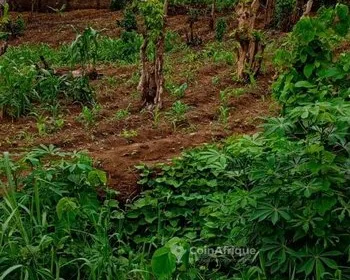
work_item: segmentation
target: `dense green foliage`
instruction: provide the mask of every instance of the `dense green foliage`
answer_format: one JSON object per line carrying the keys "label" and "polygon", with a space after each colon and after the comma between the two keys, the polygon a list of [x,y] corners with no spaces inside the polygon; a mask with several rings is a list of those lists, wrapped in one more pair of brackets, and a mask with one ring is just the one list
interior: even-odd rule
{"label": "dense green foliage", "polygon": [[350,62],[350,57],[348,53],[337,55],[333,50],[336,45],[340,42],[341,38],[347,34],[350,25],[348,7],[344,5],[339,5],[333,10],[321,10],[319,18],[303,18],[295,27],[290,39],[290,43],[286,48],[279,51],[276,61],[285,68],[288,69],[279,78],[274,88],[274,93],[279,102],[284,105],[285,109],[292,108],[305,102],[327,101],[331,98],[349,99],[349,81],[347,78]]}
{"label": "dense green foliage", "polygon": [[[324,10],[318,18],[304,18],[296,26],[287,47],[292,56],[290,61],[296,67],[288,67],[275,86],[276,97],[288,108],[281,117],[268,119],[263,134],[230,140],[221,147],[211,146],[189,152],[169,166],[163,166],[155,170],[142,167],[143,177],[141,181],[149,190],[132,206],[128,216],[134,218],[131,228],[144,243],[147,234],[152,242],[168,240],[175,236],[180,237],[182,242],[198,247],[235,246],[257,248],[259,255],[239,259],[234,270],[230,261],[222,261],[226,256],[219,255],[198,257],[210,258],[213,266],[219,257],[218,274],[226,275],[224,279],[298,279],[349,279],[348,263],[350,244],[349,235],[349,151],[350,109],[347,98],[349,68],[348,55],[340,55],[338,60],[332,59],[333,49],[327,41],[332,41],[334,28],[341,37],[347,34],[349,27],[349,15],[347,7],[339,5],[335,10]],[[329,73],[324,79],[307,71],[310,62],[315,56],[323,58],[321,63]],[[173,273],[177,264],[177,275],[183,275],[183,266],[190,270],[191,258],[185,257],[162,271],[169,276]],[[163,259],[177,256],[165,245]],[[316,81],[322,84],[324,91],[316,90],[303,94],[314,87]],[[294,97],[286,105],[284,97],[288,93]],[[182,244],[183,253],[189,250]],[[241,271],[241,277],[236,276],[237,270]],[[326,41],[318,42],[320,36]],[[255,261],[250,262],[252,257],[256,257]],[[316,92],[323,95],[315,97]],[[155,206],[158,212],[154,216]]]}
{"label": "dense green foliage", "polygon": [[117,24],[117,26],[123,28],[124,31],[130,32],[136,30],[137,30],[137,23],[136,14],[133,8],[131,7],[129,7],[125,9],[124,13],[124,17],[120,22],[118,19]]}
{"label": "dense green foliage", "polygon": [[[205,6],[209,7],[213,2],[213,0],[169,0],[170,4],[178,6],[198,6],[196,7],[200,6],[205,7]],[[228,9],[232,9],[234,6],[238,1],[236,0],[216,0],[216,8],[219,10]]]}
{"label": "dense green foliage", "polygon": [[67,279],[110,279],[108,275],[117,274],[124,259],[112,258],[111,254],[116,250],[119,239],[118,233],[109,235],[113,219],[118,220],[118,214],[112,211],[117,205],[116,201],[106,199],[103,204],[98,200],[97,193],[99,187],[103,188],[106,182],[106,174],[93,168],[91,159],[82,154],[63,153],[53,147],[42,146],[25,155],[14,163],[9,158],[7,153],[0,159],[0,184],[4,196],[0,203],[0,218],[2,226],[0,232],[0,265],[0,279],[57,279],[57,277]]}
{"label": "dense green foliage", "polygon": [[[38,67],[32,59],[36,57],[38,64],[40,60],[39,55],[35,50],[24,47],[22,52],[14,51],[10,51],[2,58],[0,70],[0,107],[6,115],[15,118],[29,113],[33,111],[33,107],[37,104],[53,105],[59,101],[61,96],[64,96],[66,99],[86,103],[92,103],[94,99],[94,94],[88,82],[87,78],[83,77],[74,78],[71,74],[60,76],[56,75],[52,70]],[[53,53],[47,48],[43,46],[36,49],[48,54]],[[14,55],[21,55],[23,59],[18,62],[18,60],[7,59]]]}

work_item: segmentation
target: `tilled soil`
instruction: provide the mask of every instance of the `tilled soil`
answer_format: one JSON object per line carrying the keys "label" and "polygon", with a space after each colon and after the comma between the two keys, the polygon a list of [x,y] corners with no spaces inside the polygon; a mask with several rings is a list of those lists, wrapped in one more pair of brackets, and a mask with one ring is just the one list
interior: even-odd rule
{"label": "tilled soil", "polygon": [[[123,200],[134,197],[139,191],[134,166],[140,163],[153,164],[159,162],[167,162],[175,156],[180,155],[182,151],[203,144],[221,140],[231,135],[250,134],[257,133],[262,117],[274,114],[277,108],[269,96],[272,73],[267,67],[264,74],[257,80],[254,86],[243,85],[233,81],[234,66],[223,63],[206,62],[197,64],[193,77],[185,94],[181,101],[191,107],[187,115],[187,121],[178,127],[174,127],[165,114],[175,100],[168,92],[164,97],[164,108],[160,115],[160,122],[154,121],[154,113],[141,110],[139,97],[136,91],[137,82],[132,82],[133,74],[139,70],[137,66],[98,65],[98,72],[102,74],[103,78],[92,83],[97,92],[98,101],[102,109],[98,119],[93,127],[87,128],[76,119],[82,110],[77,104],[68,104],[64,110],[65,125],[61,131],[39,137],[34,117],[23,117],[16,121],[2,120],[0,132],[0,151],[19,152],[40,144],[53,144],[65,150],[86,150],[96,161],[97,165],[108,172],[110,186],[118,190]],[[118,36],[120,32],[116,27],[115,20],[121,17],[121,13],[104,10],[83,10],[57,14],[35,14],[28,24],[24,36],[11,42],[12,45],[47,43],[54,46],[69,42],[77,36],[72,26],[79,31],[88,25],[100,30],[104,29],[105,34],[112,37]],[[220,91],[229,88],[243,88],[243,93],[229,99],[230,115],[226,127],[218,121],[219,96]],[[169,58],[172,65],[171,80],[181,83],[186,81],[183,74],[190,66],[182,61],[181,55],[171,54]],[[184,36],[186,28],[186,16],[174,16],[169,19],[170,28]],[[208,31],[206,19],[198,23],[197,32],[207,41],[214,39],[214,34]],[[129,108],[130,114],[126,119],[119,121],[114,118],[117,110]],[[128,140],[120,134],[124,131],[135,130],[138,135]],[[109,79],[116,79],[118,84],[112,84]],[[218,83],[213,82],[214,77],[218,79]],[[29,14],[23,14],[28,20]]]}

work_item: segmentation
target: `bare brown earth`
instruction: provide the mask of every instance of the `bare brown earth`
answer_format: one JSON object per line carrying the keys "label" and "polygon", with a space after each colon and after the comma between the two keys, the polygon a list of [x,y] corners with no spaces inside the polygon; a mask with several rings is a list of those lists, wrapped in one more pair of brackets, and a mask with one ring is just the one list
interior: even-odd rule
{"label": "bare brown earth", "polygon": [[[103,74],[103,79],[93,82],[102,111],[96,124],[93,128],[86,128],[76,120],[82,109],[77,105],[67,105],[64,114],[65,124],[62,130],[46,136],[39,136],[34,117],[25,117],[16,121],[6,120],[1,123],[0,136],[0,151],[19,152],[40,144],[53,144],[65,150],[85,150],[96,160],[96,164],[108,172],[110,186],[120,191],[122,199],[132,198],[138,192],[137,177],[134,166],[140,163],[153,164],[159,162],[166,162],[186,149],[200,145],[220,140],[231,135],[250,134],[256,133],[262,117],[274,114],[277,108],[269,96],[272,73],[270,67],[265,66],[263,75],[256,81],[256,85],[244,85],[233,81],[234,66],[222,62],[218,63],[208,59],[186,62],[182,53],[174,53],[167,57],[166,78],[177,84],[188,81],[189,87],[181,101],[189,105],[191,109],[187,115],[188,123],[175,129],[170,121],[166,118],[165,113],[176,99],[167,93],[164,97],[164,105],[159,124],[155,123],[153,113],[140,111],[140,101],[136,91],[137,81],[134,74],[138,72],[138,66],[98,65],[98,71]],[[76,34],[72,26],[79,30],[89,25],[97,29],[105,29],[104,33],[113,37],[118,36],[120,31],[115,27],[115,20],[121,17],[121,13],[115,13],[104,10],[84,10],[65,13],[61,16],[53,14],[35,14],[28,24],[25,35],[11,43],[15,45],[45,43],[55,46],[73,40]],[[243,93],[230,99],[230,116],[226,128],[218,120],[219,92],[228,88],[243,88]],[[183,35],[187,19],[183,16],[173,16],[169,22],[170,28]],[[208,31],[207,22],[204,18],[199,24],[198,32],[208,43],[215,35]],[[118,122],[114,117],[116,111],[129,107],[131,114],[127,119]],[[137,130],[137,136],[131,139],[126,139],[119,134],[124,130]],[[202,50],[198,48],[192,52],[196,54]],[[213,83],[213,78],[218,79],[218,83]],[[29,14],[23,14],[27,20]]]}

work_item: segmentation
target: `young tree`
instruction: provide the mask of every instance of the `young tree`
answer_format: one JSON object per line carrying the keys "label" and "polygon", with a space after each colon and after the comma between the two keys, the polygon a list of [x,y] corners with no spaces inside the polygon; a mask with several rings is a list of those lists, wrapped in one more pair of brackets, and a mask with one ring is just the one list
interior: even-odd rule
{"label": "young tree", "polygon": [[202,39],[196,34],[194,29],[195,23],[199,21],[200,13],[201,15],[201,10],[196,8],[190,8],[188,11],[188,17],[187,22],[189,25],[188,32],[186,32],[186,37],[187,45],[192,46],[197,46],[201,44],[202,43]]}
{"label": "young tree", "polygon": [[[159,0],[148,0],[146,1],[140,1],[138,4],[139,10],[144,20],[144,27],[142,33],[144,40],[140,50],[140,55],[142,67],[141,77],[139,82],[138,89],[142,97],[143,107],[150,109],[157,107],[162,108],[162,97],[164,89],[164,76],[163,72],[164,60],[165,38],[168,7],[168,0],[163,1]],[[147,54],[147,50],[154,45],[154,57],[150,60]]]}
{"label": "young tree", "polygon": [[237,5],[236,12],[238,19],[238,27],[235,33],[235,37],[239,44],[238,52],[237,73],[237,78],[240,80],[246,80],[251,75],[256,76],[260,70],[261,62],[261,57],[264,50],[264,45],[261,39],[260,33],[255,30],[255,24],[260,3],[260,0],[240,0],[239,4]]}

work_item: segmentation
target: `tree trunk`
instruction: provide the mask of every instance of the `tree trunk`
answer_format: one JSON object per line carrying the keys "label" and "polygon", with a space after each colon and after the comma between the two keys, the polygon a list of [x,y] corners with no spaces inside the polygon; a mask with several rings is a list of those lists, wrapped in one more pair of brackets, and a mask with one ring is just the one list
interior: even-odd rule
{"label": "tree trunk", "polygon": [[310,13],[312,9],[313,5],[313,0],[308,0],[308,1],[304,10],[303,15],[304,16],[309,16]]}
{"label": "tree trunk", "polygon": [[237,71],[237,76],[239,80],[245,80],[245,69],[247,56],[249,49],[249,41],[243,40],[242,40],[238,43],[240,43],[240,47],[238,51]]}
{"label": "tree trunk", "polygon": [[164,72],[163,74],[164,62],[165,38],[167,20],[168,4],[168,0],[165,0],[164,6],[163,23],[162,30],[161,30],[156,42],[155,59],[154,61],[148,61],[147,54],[147,49],[149,42],[147,31],[144,36],[144,41],[141,47],[140,52],[140,56],[142,65],[142,69],[138,90],[141,94],[143,105],[142,103],[142,107],[146,107],[147,109],[162,108],[162,97],[164,90]]}
{"label": "tree trunk", "polygon": [[36,0],[32,0],[31,3],[31,8],[30,19],[30,21],[33,17],[34,10],[35,8],[36,3],[37,5]]}
{"label": "tree trunk", "polygon": [[149,44],[149,39],[146,33],[143,37],[144,37],[144,41],[141,47],[140,52],[140,57],[142,65],[142,68],[140,80],[137,90],[141,93],[142,103],[143,101],[142,107],[149,106],[147,105],[152,104],[155,96],[156,90],[155,88],[154,69],[150,64],[147,57],[147,48]]}
{"label": "tree trunk", "polygon": [[253,30],[255,29],[255,25],[258,12],[260,5],[260,0],[254,0],[251,5],[250,8],[251,19],[250,20],[250,26],[251,30]]}
{"label": "tree trunk", "polygon": [[164,90],[164,75],[163,71],[164,65],[165,40],[166,27],[167,23],[168,7],[168,0],[165,0],[164,4],[163,25],[158,41],[156,45],[156,49],[155,70],[155,81],[157,86],[157,90],[154,102],[160,109],[162,106],[162,97]]}
{"label": "tree trunk", "polygon": [[267,0],[265,13],[264,22],[264,26],[266,27],[270,25],[272,21],[275,8],[275,0]]}
{"label": "tree trunk", "polygon": [[[239,43],[238,55],[237,70],[237,78],[240,80],[247,80],[248,76],[247,73],[254,75],[254,76],[258,74],[261,65],[262,59],[261,59],[264,48],[259,38],[256,38],[253,33],[260,4],[260,0],[254,0],[251,5],[244,3],[243,1],[238,4],[236,12],[238,16],[238,29],[236,32],[236,39]],[[258,58],[258,54],[261,56]]]}
{"label": "tree trunk", "polygon": [[[258,12],[260,5],[260,1],[258,0],[254,0],[250,8],[251,10],[250,28],[250,32],[254,30],[255,30],[255,25]],[[252,38],[252,36],[250,36],[251,38],[249,45],[249,65],[253,65],[255,57],[255,56],[257,53],[257,49],[260,48],[256,45],[259,44],[259,43],[256,38]]]}
{"label": "tree trunk", "polygon": [[100,9],[101,6],[100,1],[101,0],[96,0],[96,8],[99,9]]}
{"label": "tree trunk", "polygon": [[211,17],[209,26],[210,30],[214,30],[215,29],[216,19],[216,12],[215,14],[216,6],[216,0],[213,0],[211,7]]}

